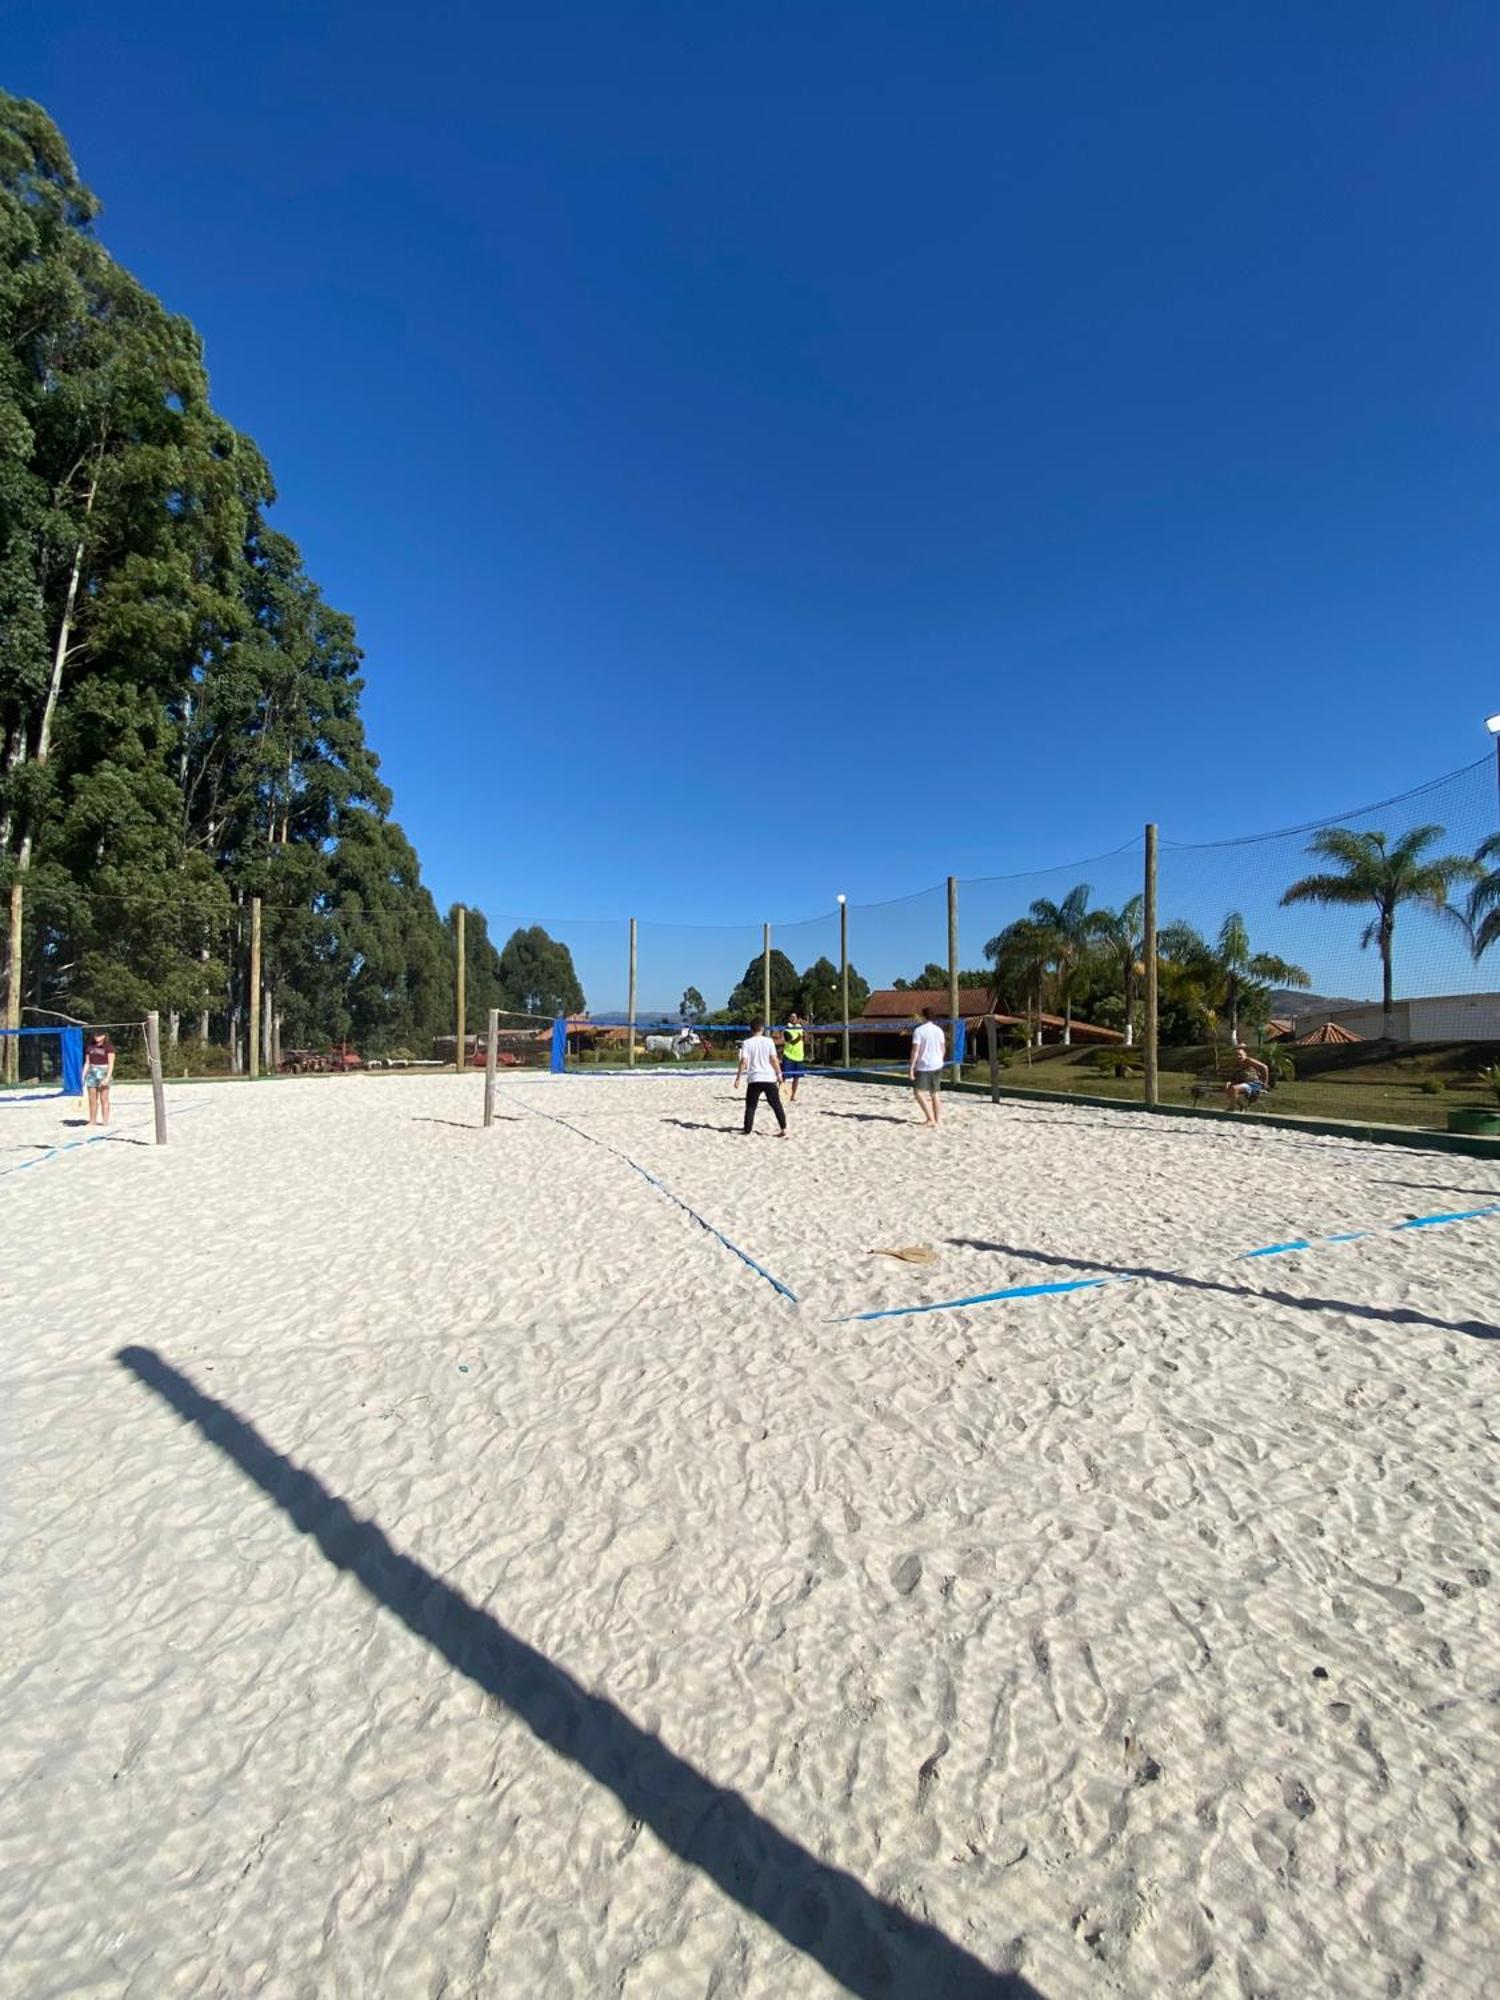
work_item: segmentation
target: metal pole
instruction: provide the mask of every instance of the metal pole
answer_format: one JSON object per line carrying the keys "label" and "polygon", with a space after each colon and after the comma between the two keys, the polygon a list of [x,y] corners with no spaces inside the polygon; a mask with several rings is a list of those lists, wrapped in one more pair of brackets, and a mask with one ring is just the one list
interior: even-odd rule
{"label": "metal pole", "polygon": [[951,1066],[951,1078],[956,1083],[961,1080],[961,1064],[957,1061],[959,1026],[958,900],[956,878],[950,875],[947,879],[948,918],[948,956],[950,1023],[954,1060]]}
{"label": "metal pole", "polygon": [[1143,945],[1145,964],[1145,1008],[1143,1060],[1144,1100],[1149,1106],[1159,1102],[1158,1055],[1157,865],[1158,831],[1156,823],[1148,823],[1145,828],[1144,928]]}
{"label": "metal pole", "polygon": [[488,1016],[483,1122],[486,1129],[493,1125],[496,1076],[499,1010],[491,1008]]}
{"label": "metal pole", "polygon": [[152,1087],[156,1145],[167,1144],[167,1128],[163,1078],[161,1068],[159,1034],[159,1015],[155,1010],[147,1015],[145,1027],[150,1078]]}
{"label": "metal pole", "polygon": [[456,908],[456,1070],[461,1074],[466,1068],[466,907],[459,904]]}
{"label": "metal pole", "polygon": [[251,1079],[257,1078],[260,1071],[261,961],[262,915],[260,896],[253,896],[251,907],[251,936],[249,986],[248,1072]]}
{"label": "metal pole", "polygon": [[637,921],[633,916],[629,921],[628,1019],[628,1067],[634,1067],[636,1055],[637,979]]}
{"label": "metal pole", "polygon": [[992,1012],[985,1019],[986,1040],[991,1100],[995,1103],[999,1103],[999,1071],[996,1023]]}
{"label": "metal pole", "polygon": [[843,1026],[842,1035],[842,1067],[847,1070],[851,1067],[848,940],[848,911],[846,898],[842,895],[838,897],[840,913],[841,991],[841,1005]]}
{"label": "metal pole", "polygon": [[768,1030],[771,1024],[771,927],[768,923],[763,926],[763,975],[762,979],[763,1019]]}

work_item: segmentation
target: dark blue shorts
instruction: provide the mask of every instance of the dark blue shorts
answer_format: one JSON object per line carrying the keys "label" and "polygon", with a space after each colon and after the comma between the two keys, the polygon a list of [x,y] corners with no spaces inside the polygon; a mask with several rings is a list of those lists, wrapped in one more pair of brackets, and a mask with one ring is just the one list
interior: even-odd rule
{"label": "dark blue shorts", "polygon": [[799,1078],[805,1073],[803,1063],[799,1060],[783,1058],[782,1066],[785,1079],[789,1081]]}

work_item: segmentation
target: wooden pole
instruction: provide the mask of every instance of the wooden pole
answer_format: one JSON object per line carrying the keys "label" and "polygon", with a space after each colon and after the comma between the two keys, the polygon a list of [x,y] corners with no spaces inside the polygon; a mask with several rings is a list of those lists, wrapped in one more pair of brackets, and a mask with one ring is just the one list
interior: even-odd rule
{"label": "wooden pole", "polygon": [[634,1067],[636,1054],[637,974],[638,932],[637,920],[633,916],[629,921],[628,1019],[628,1067]]}
{"label": "wooden pole", "polygon": [[251,928],[249,990],[248,1073],[252,1079],[258,1077],[260,1070],[261,966],[262,909],[260,896],[253,896],[251,904]]}
{"label": "wooden pole", "polygon": [[498,1028],[499,1010],[492,1008],[488,1014],[483,1121],[485,1129],[493,1125],[498,1043]]}
{"label": "wooden pole", "polygon": [[1143,1060],[1144,1102],[1150,1106],[1159,1102],[1158,1051],[1157,857],[1158,829],[1154,822],[1145,826],[1144,930],[1143,945],[1145,961],[1145,1011]]}
{"label": "wooden pole", "polygon": [[153,1099],[156,1145],[167,1144],[167,1129],[164,1087],[160,1055],[159,1016],[155,1010],[147,1015],[145,1027],[149,1068]]}
{"label": "wooden pole", "polygon": [[847,1070],[851,1065],[848,939],[848,911],[846,898],[842,894],[839,898],[840,918],[841,982],[842,1038],[842,1067]]}
{"label": "wooden pole", "polygon": [[765,1026],[769,1030],[771,1023],[771,927],[768,922],[763,927],[762,1010]]}
{"label": "wooden pole", "polygon": [[466,1067],[466,908],[458,904],[456,911],[456,1068],[462,1074]]}
{"label": "wooden pole", "polygon": [[996,1023],[992,1013],[986,1016],[985,1025],[991,1101],[999,1103],[999,1068]]}
{"label": "wooden pole", "polygon": [[954,1060],[951,1067],[951,1079],[956,1083],[961,1080],[961,1066],[957,1059],[959,1027],[958,898],[956,877],[948,876],[947,882],[948,926],[948,956],[950,1027]]}

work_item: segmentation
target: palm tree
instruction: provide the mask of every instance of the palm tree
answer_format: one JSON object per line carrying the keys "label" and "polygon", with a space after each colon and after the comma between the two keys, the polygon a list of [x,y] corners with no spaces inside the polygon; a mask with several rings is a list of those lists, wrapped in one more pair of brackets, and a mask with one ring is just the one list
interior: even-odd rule
{"label": "palm tree", "polygon": [[1500,833],[1484,840],[1475,851],[1474,861],[1477,873],[1468,901],[1467,922],[1471,932],[1472,953],[1476,960],[1500,938],[1500,869],[1483,867],[1500,859]]}
{"label": "palm tree", "polygon": [[[984,955],[993,962],[993,989],[997,1001],[1019,994],[1029,1018],[1040,1014],[1045,980],[1052,966],[1055,942],[1052,933],[1028,917],[1013,922],[984,946]],[[1027,1046],[1029,1051],[1034,1033],[1028,1020]]]}
{"label": "palm tree", "polygon": [[1034,900],[1030,907],[1030,921],[1050,936],[1052,963],[1058,977],[1058,988],[1064,1011],[1063,1046],[1071,1045],[1073,985],[1078,968],[1088,950],[1090,939],[1088,908],[1090,884],[1077,884],[1059,904],[1044,898]]}
{"label": "palm tree", "polygon": [[1118,912],[1102,908],[1089,912],[1086,921],[1089,932],[1117,964],[1122,975],[1124,999],[1124,1046],[1133,1046],[1135,992],[1139,966],[1144,948],[1143,923],[1144,905],[1142,895],[1133,896]]}
{"label": "palm tree", "polygon": [[1238,1042],[1240,1007],[1247,994],[1273,984],[1286,987],[1308,988],[1312,982],[1305,969],[1270,953],[1252,953],[1244,920],[1239,912],[1230,912],[1222,923],[1214,957],[1223,977],[1223,997],[1230,1016],[1231,1040]]}
{"label": "palm tree", "polygon": [[1478,863],[1463,856],[1422,857],[1444,834],[1444,827],[1429,823],[1412,829],[1391,843],[1383,832],[1358,832],[1345,828],[1324,829],[1310,843],[1306,852],[1344,871],[1313,873],[1292,884],[1280,899],[1283,906],[1306,901],[1323,905],[1373,905],[1376,912],[1360,936],[1361,949],[1377,943],[1382,963],[1383,1036],[1390,1041],[1395,1037],[1392,955],[1396,913],[1403,902],[1417,902],[1436,912],[1446,910],[1448,894],[1458,882],[1473,882],[1483,874]]}

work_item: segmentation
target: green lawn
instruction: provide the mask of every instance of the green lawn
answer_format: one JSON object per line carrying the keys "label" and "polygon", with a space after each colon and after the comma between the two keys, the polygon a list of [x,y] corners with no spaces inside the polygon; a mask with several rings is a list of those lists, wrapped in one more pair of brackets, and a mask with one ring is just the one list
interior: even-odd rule
{"label": "green lawn", "polygon": [[[1495,1102],[1493,1091],[1476,1081],[1476,1070],[1500,1058],[1495,1044],[1461,1043],[1394,1052],[1369,1043],[1350,1049],[1298,1050],[1294,1058],[1302,1072],[1295,1081],[1282,1081],[1261,1103],[1274,1114],[1445,1130],[1448,1109],[1487,1107]],[[1014,1057],[1001,1070],[1001,1086],[1081,1094],[1140,1103],[1143,1089],[1139,1074],[1121,1078],[1099,1074],[1083,1051],[1048,1052],[1030,1064]],[[1198,1072],[1213,1069],[1212,1056],[1206,1050],[1164,1052],[1158,1093],[1164,1103],[1187,1104]],[[987,1067],[983,1063],[965,1066],[965,1080],[987,1082]],[[1442,1084],[1440,1093],[1422,1089],[1427,1080]]]}

